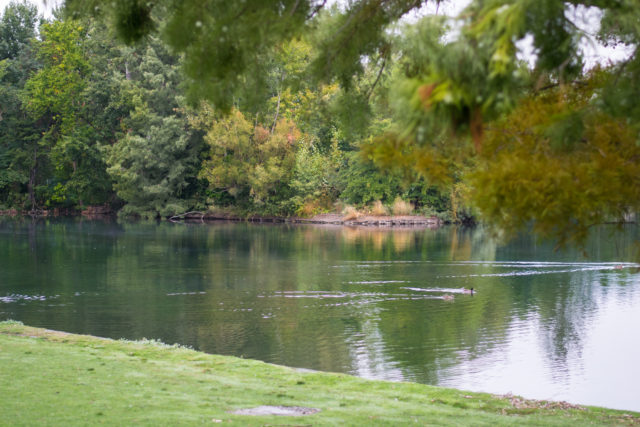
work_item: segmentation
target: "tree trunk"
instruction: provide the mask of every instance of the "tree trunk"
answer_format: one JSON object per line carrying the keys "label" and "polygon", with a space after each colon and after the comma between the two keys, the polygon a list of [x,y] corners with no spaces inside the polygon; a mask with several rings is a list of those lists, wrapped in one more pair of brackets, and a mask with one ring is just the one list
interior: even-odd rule
{"label": "tree trunk", "polygon": [[274,131],[276,126],[279,114],[279,110],[281,101],[281,90],[282,84],[287,73],[283,72],[282,72],[279,83],[278,84],[278,93],[277,91],[278,97],[277,102],[276,111],[273,124],[271,129],[271,133],[272,135]]}
{"label": "tree trunk", "polygon": [[271,133],[272,135],[274,131],[277,123],[279,112],[281,96],[280,91],[278,91],[278,97],[277,102],[276,111],[273,124],[271,129]]}
{"label": "tree trunk", "polygon": [[35,192],[35,185],[37,169],[37,144],[34,148],[33,159],[33,163],[30,172],[28,187],[29,198],[31,205],[31,209],[32,211],[36,209]]}

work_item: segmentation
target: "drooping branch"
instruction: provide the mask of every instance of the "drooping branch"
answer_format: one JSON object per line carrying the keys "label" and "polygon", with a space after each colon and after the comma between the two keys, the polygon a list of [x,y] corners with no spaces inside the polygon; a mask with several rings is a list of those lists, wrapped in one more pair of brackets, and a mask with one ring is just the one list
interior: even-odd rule
{"label": "drooping branch", "polygon": [[169,218],[170,221],[175,222],[179,219],[183,219],[188,215],[193,214],[197,214],[201,215],[200,219],[202,222],[205,214],[204,212],[196,211],[190,211],[182,214],[176,215],[175,215]]}
{"label": "drooping branch", "polygon": [[386,65],[386,60],[388,59],[384,55],[382,63],[376,78],[374,82],[368,92],[366,97],[368,101],[369,100],[371,96],[381,77]]}
{"label": "drooping branch", "polygon": [[327,0],[323,0],[320,4],[313,8],[312,12],[307,16],[307,20],[309,20],[315,17],[325,6],[327,2]]}

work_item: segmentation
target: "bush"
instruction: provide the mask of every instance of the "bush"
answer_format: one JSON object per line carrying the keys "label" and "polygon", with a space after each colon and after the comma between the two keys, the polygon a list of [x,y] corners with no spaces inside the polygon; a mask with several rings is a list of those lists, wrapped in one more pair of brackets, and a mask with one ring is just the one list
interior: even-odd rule
{"label": "bush", "polygon": [[296,210],[296,214],[302,217],[311,217],[319,213],[331,211],[331,204],[324,200],[307,200]]}
{"label": "bush", "polygon": [[338,170],[342,161],[342,155],[339,151],[336,143],[331,146],[329,152],[324,153],[316,149],[313,144],[306,141],[301,141],[298,146],[298,150],[296,154],[294,171],[290,186],[293,194],[289,201],[291,206],[290,210],[301,216],[312,216],[318,213],[330,211],[339,194],[337,178]]}
{"label": "bush", "polygon": [[357,209],[352,206],[346,206],[342,213],[343,215],[342,221],[346,221],[358,219],[361,215],[361,213],[357,211]]}
{"label": "bush", "polygon": [[376,200],[387,201],[391,200],[397,195],[402,193],[402,179],[400,175],[393,173],[386,173],[381,171],[370,162],[363,158],[359,152],[354,152],[346,155],[345,161],[339,172],[339,179],[341,191],[340,198],[347,203],[363,206]]}
{"label": "bush", "polygon": [[406,215],[410,215],[413,211],[413,207],[410,203],[403,200],[399,197],[394,200],[392,208],[393,214],[397,216]]}
{"label": "bush", "polygon": [[373,205],[371,209],[371,215],[376,216],[384,216],[388,215],[388,211],[386,207],[384,206],[380,200],[376,200],[373,204]]}

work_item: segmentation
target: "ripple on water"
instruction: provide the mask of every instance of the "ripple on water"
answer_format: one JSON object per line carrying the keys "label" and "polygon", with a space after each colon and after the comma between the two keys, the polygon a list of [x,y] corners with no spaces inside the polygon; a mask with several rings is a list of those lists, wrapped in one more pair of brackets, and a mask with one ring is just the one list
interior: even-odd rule
{"label": "ripple on water", "polygon": [[[397,261],[389,261],[345,262],[343,264],[333,265],[332,268],[353,268],[353,267],[365,269],[377,267],[382,268],[393,265],[410,264],[423,264],[433,267],[461,267],[465,266],[474,267],[511,268],[520,269],[525,268],[530,270],[524,272],[502,273],[490,274],[486,276],[499,276],[522,275],[541,274],[566,273],[595,270],[609,270],[625,268],[640,268],[640,264],[627,262],[600,262],[596,263],[588,262],[551,262],[529,261],[454,261],[448,262],[426,261],[415,261],[399,260]],[[393,283],[397,281],[373,281],[371,282],[347,282],[350,283]],[[458,276],[441,276],[444,277],[481,277],[484,275],[460,275]],[[557,269],[552,271],[545,271],[542,269]]]}
{"label": "ripple on water", "polygon": [[7,303],[13,303],[21,301],[46,301],[52,299],[58,298],[60,295],[47,296],[43,295],[29,295],[15,294],[11,294],[0,298],[0,302]]}
{"label": "ripple on water", "polygon": [[208,292],[202,291],[198,291],[200,292],[184,292],[168,293],[165,295],[170,296],[174,296],[193,295],[203,295],[207,293]]}
{"label": "ripple on water", "polygon": [[376,281],[349,281],[345,283],[350,284],[385,284],[404,283],[409,283],[409,281],[403,280],[378,280]]}
{"label": "ripple on water", "polygon": [[[469,293],[469,290],[464,288],[438,288],[440,287],[432,288],[428,288],[406,287],[402,287],[399,289],[409,290],[417,292],[436,293],[451,293],[464,294]],[[474,291],[475,294],[478,291]]]}
{"label": "ripple on water", "polygon": [[[439,299],[442,297],[426,295],[420,295],[408,293],[365,292],[346,292],[332,293],[320,291],[285,291],[281,292],[275,292],[274,294],[260,297],[306,298],[315,300],[336,299],[349,299],[348,304],[352,305],[356,304],[360,305],[388,301],[412,300]],[[460,292],[464,292],[462,289]]]}

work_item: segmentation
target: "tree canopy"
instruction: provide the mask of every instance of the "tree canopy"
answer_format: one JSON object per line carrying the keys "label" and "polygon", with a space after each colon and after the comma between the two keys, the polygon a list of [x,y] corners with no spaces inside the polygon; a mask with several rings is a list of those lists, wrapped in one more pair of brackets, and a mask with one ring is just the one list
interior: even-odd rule
{"label": "tree canopy", "polygon": [[[69,10],[77,12],[91,10],[112,19],[123,40],[133,41],[152,31],[159,31],[176,52],[185,54],[185,71],[200,94],[224,109],[231,103],[240,85],[259,85],[263,75],[259,59],[261,52],[293,37],[308,37],[315,49],[308,72],[317,79],[328,82],[338,81],[352,99],[359,97],[357,87],[364,79],[367,62],[400,61],[391,79],[389,97],[394,106],[395,123],[367,147],[369,155],[385,166],[409,166],[439,182],[452,182],[459,173],[467,175],[473,200],[485,217],[505,229],[519,228],[533,221],[539,231],[564,241],[582,238],[590,225],[621,217],[638,208],[635,162],[639,127],[638,88],[640,59],[636,55],[640,32],[639,8],[633,0],[591,0],[560,2],[552,0],[473,0],[455,21],[455,32],[444,18],[430,16],[398,30],[398,20],[408,12],[424,6],[424,1],[354,0],[323,14],[325,2],[299,1],[222,2],[215,0],[148,3],[136,0],[78,2],[68,0]],[[586,32],[570,18],[578,11],[594,11],[601,17],[597,39],[604,44],[625,44],[635,48],[627,60],[591,72],[585,70],[581,44]],[[534,49],[530,67],[518,57],[524,40],[529,40]],[[155,23],[152,9],[159,9],[166,20]]]}
{"label": "tree canopy", "polygon": [[[31,178],[33,190],[47,167],[55,169],[60,193],[76,201],[86,197],[79,166],[100,164],[118,196],[134,210],[162,214],[202,203],[271,206],[271,213],[286,214],[303,210],[302,205],[328,207],[336,198],[362,203],[403,193],[417,204],[439,206],[454,215],[475,212],[498,228],[510,232],[529,227],[562,243],[583,240],[590,225],[619,220],[638,210],[637,155],[640,133],[640,60],[636,52],[640,35],[640,11],[634,0],[472,0],[457,18],[428,14],[423,7],[439,1],[403,0],[353,0],[329,5],[323,0],[224,1],[220,0],[67,0],[62,14],[35,34],[35,13],[24,4],[13,4],[2,16],[3,91],[14,94],[7,118],[22,123],[29,119],[46,131],[20,158],[35,160],[18,162],[2,175],[6,197]],[[593,36],[603,45],[624,47],[629,53],[624,60],[586,67],[584,46]],[[8,143],[2,144],[0,162],[23,149]],[[165,152],[154,166],[145,150]],[[87,114],[100,103],[101,120],[91,120]],[[113,33],[132,47],[119,46],[110,39]],[[8,72],[19,64],[25,72],[21,78]],[[588,29],[577,17],[583,13],[591,17]],[[104,51],[95,48],[97,40],[109,41]],[[92,150],[74,149],[73,141],[85,141],[79,145]],[[60,97],[50,98],[46,90],[59,91]],[[372,167],[372,162],[383,169],[382,175]],[[10,111],[27,113],[21,119]]]}

